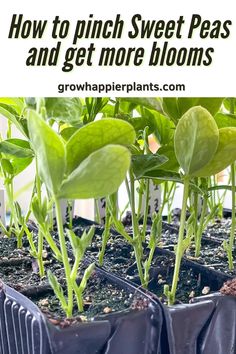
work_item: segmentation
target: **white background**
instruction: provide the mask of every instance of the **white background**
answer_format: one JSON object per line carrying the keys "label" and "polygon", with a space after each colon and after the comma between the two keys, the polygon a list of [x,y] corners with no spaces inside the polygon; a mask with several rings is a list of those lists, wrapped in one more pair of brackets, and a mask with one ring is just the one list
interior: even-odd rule
{"label": "white background", "polygon": [[[57,88],[59,83],[82,83],[86,81],[100,83],[108,83],[112,81],[119,83],[126,83],[135,81],[145,83],[153,82],[161,84],[166,83],[184,83],[186,87],[186,92],[176,92],[146,93],[140,92],[132,93],[131,96],[224,96],[235,96],[235,79],[236,39],[235,26],[236,20],[235,1],[214,1],[198,0],[197,2],[180,0],[176,1],[132,1],[124,0],[113,2],[109,0],[91,1],[66,1],[62,3],[50,0],[30,1],[22,0],[18,2],[10,1],[1,3],[0,22],[0,43],[1,47],[0,62],[0,96],[61,96]],[[170,45],[178,47],[214,47],[213,62],[209,67],[176,67],[148,67],[147,62],[139,67],[130,66],[126,67],[85,67],[75,67],[73,71],[69,73],[61,72],[61,65],[54,67],[26,67],[25,62],[28,51],[32,46],[41,47],[52,47],[56,44],[55,40],[50,39],[51,22],[57,14],[62,19],[68,19],[71,23],[70,32],[67,38],[62,43],[62,51],[71,46],[73,30],[78,19],[88,19],[89,14],[94,14],[95,19],[114,19],[119,12],[126,25],[123,32],[123,38],[114,40],[96,40],[95,43],[98,51],[99,47],[105,46],[146,47],[147,53],[155,38],[142,40],[138,39],[133,40],[127,39],[126,32],[131,29],[130,20],[134,14],[140,13],[144,19],[164,20],[177,19],[181,14],[187,22],[183,28],[187,30],[192,14],[200,14],[203,18],[211,21],[232,19],[231,34],[228,39],[199,39],[197,32],[193,39],[170,40]],[[24,14],[24,20],[48,19],[48,23],[44,37],[38,40],[24,39],[8,39],[8,35],[12,14]],[[98,96],[98,92],[88,92],[80,93],[66,92],[63,96]],[[94,40],[89,39],[78,43],[78,45],[85,46]],[[115,93],[121,96],[128,96],[125,92]],[[59,59],[59,63],[63,62],[63,55]]]}

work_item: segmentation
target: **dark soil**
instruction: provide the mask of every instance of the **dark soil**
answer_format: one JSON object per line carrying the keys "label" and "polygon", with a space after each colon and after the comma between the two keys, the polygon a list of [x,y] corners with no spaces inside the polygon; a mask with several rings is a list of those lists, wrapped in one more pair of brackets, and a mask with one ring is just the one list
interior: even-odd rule
{"label": "dark soil", "polygon": [[214,223],[210,224],[207,228],[204,234],[207,237],[213,239],[217,239],[221,241],[225,240],[224,239],[228,240],[230,236],[231,228],[231,219],[229,218],[227,219],[221,219],[223,220],[216,219]]}
{"label": "dark soil", "polygon": [[[113,272],[139,285],[140,285],[134,254],[132,247],[126,242],[122,236],[118,235],[112,235],[108,242],[104,262],[104,268]],[[223,282],[213,280],[201,270],[188,264],[183,264],[181,269],[179,286],[176,296],[177,300],[183,302],[189,302],[193,297],[201,295],[207,294],[211,291],[217,291]],[[174,255],[163,254],[163,248],[158,248],[153,261],[150,277],[150,283],[148,289],[158,296],[161,300],[165,301],[163,294],[163,288],[165,284],[171,285],[174,268]],[[173,246],[176,242],[177,234],[174,229],[169,229],[164,226],[163,229],[164,231],[162,243],[166,249],[173,249]],[[94,240],[87,254],[93,259],[97,260],[98,252],[101,246],[101,236],[96,234]],[[79,236],[78,226],[74,230]]]}
{"label": "dark soil", "polygon": [[[113,284],[106,279],[95,272],[91,277],[84,293],[84,311],[80,314],[75,304],[73,311],[73,317],[79,319],[79,321],[85,321],[94,319],[95,316],[100,316],[119,311],[124,311],[130,309],[136,309],[137,302],[141,301],[144,307],[148,307],[148,301],[139,295]],[[54,323],[64,317],[64,314],[57,299],[53,293],[43,297],[30,297],[39,307],[42,312],[46,314],[48,318],[52,318]]]}
{"label": "dark soil", "polygon": [[[84,293],[84,313],[79,313],[75,304],[73,314],[74,318],[72,322],[66,319],[60,320],[65,317],[60,305],[49,284],[46,276],[41,279],[38,274],[37,262],[29,255],[29,249],[27,240],[24,240],[24,247],[21,249],[16,249],[16,242],[12,237],[11,239],[0,237],[0,248],[1,252],[0,261],[0,280],[27,296],[39,306],[52,323],[60,325],[63,327],[75,322],[90,320],[96,316],[100,316],[119,311],[125,311],[129,309],[135,310],[148,306],[148,302],[146,298],[139,293],[135,293],[128,288],[124,288],[111,282],[103,276],[94,272],[88,282],[88,285]],[[44,259],[45,271],[51,270],[53,274],[57,276],[63,288],[65,287],[64,271],[61,264],[54,259],[50,251],[46,249],[44,253]]]}
{"label": "dark soil", "polygon": [[[22,251],[16,249],[16,243],[15,239],[0,238],[0,278],[9,285],[31,298],[53,321],[57,322],[59,317],[63,316],[58,302],[47,282],[47,278],[40,279],[38,275],[37,262],[29,256],[28,240],[24,240]],[[104,278],[99,277],[95,274],[90,280],[84,295],[85,303],[84,313],[79,315],[79,320],[89,319],[99,315],[131,308],[140,300],[135,295],[112,284]],[[156,294],[164,303],[163,288],[165,284],[171,285],[174,268],[174,255],[169,255],[167,250],[172,250],[177,242],[178,228],[170,227],[164,223],[162,238],[160,244],[161,248],[156,251],[150,276],[149,290]],[[123,238],[111,229],[111,236],[108,242],[104,262],[104,268],[111,272],[140,285],[133,249]],[[181,269],[179,287],[176,295],[177,301],[189,302],[193,297],[206,294],[212,291],[217,291],[223,284],[223,280],[218,281],[212,276],[193,265],[187,264],[183,260]],[[186,252],[186,258],[193,259],[203,265],[208,269],[220,270],[228,275],[235,275],[235,272],[229,272],[227,268],[227,257],[220,243],[204,240],[201,255],[198,259],[194,259],[194,246]],[[101,236],[104,228],[94,223],[81,218],[75,218],[73,222],[75,233],[80,236],[85,228],[95,225],[96,229],[94,238],[91,246],[87,252],[87,257],[97,261],[98,252],[101,247]],[[64,286],[64,274],[61,265],[53,258],[49,248],[45,247],[44,259],[46,271],[50,269],[61,281],[62,286]],[[74,316],[78,318],[78,312],[75,305],[74,310]],[[131,227],[127,225],[127,230],[132,233]],[[143,255],[147,254],[147,248]],[[54,237],[58,239],[55,232]],[[166,249],[167,253],[162,253]]]}

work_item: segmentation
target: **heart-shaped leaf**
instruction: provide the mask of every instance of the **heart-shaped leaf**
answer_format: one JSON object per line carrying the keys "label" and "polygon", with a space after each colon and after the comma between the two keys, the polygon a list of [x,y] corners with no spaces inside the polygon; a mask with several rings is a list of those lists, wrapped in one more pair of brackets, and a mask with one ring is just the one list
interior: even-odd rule
{"label": "heart-shaped leaf", "polygon": [[54,130],[34,111],[30,110],[28,116],[28,126],[31,144],[33,149],[35,152],[37,159],[39,171],[41,177],[48,189],[52,194],[56,194],[60,188],[62,181],[64,176],[66,163],[65,158],[65,149],[64,144],[62,140]]}
{"label": "heart-shaped leaf", "polygon": [[195,172],[204,167],[213,157],[217,149],[219,138],[219,131],[215,121],[211,114],[203,107],[198,106],[192,108],[185,113],[179,121],[175,133],[174,140],[176,157],[185,174],[188,175],[193,176]]}
{"label": "heart-shaped leaf", "polygon": [[63,183],[57,197],[60,198],[77,199],[98,198],[106,196],[115,192],[123,181],[130,165],[130,153],[127,148],[117,145],[108,145],[90,154],[86,159],[84,159],[81,163],[67,178]]}
{"label": "heart-shaped leaf", "polygon": [[132,155],[132,166],[134,174],[136,178],[141,178],[146,172],[151,171],[158,168],[160,166],[169,160],[165,156],[157,154],[150,154],[142,155],[138,154],[140,155]]}
{"label": "heart-shaped leaf", "polygon": [[207,177],[218,173],[223,170],[230,165],[236,160],[236,127],[229,127],[220,129],[219,130],[219,142],[217,150],[212,160],[200,170],[195,173],[195,176],[202,177]]}
{"label": "heart-shaped leaf", "polygon": [[33,151],[31,150],[29,142],[25,140],[19,139],[6,139],[8,140],[1,141],[0,144],[0,152],[20,158],[32,157],[33,155]]}
{"label": "heart-shaped leaf", "polygon": [[128,123],[119,119],[108,118],[89,123],[77,131],[69,140],[66,145],[67,163],[67,174],[71,173],[78,165],[92,153],[101,148],[109,144],[116,144],[123,145],[127,146],[133,144],[135,140],[135,132],[132,126]]}

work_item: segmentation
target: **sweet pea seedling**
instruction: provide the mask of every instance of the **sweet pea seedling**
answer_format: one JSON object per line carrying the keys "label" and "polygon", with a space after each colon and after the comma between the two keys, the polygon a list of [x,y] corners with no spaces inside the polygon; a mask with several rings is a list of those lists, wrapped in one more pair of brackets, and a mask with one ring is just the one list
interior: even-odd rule
{"label": "sweet pea seedling", "polygon": [[[135,139],[135,132],[133,128],[129,123],[116,119],[105,119],[90,123],[80,129],[65,143],[57,133],[34,111],[29,111],[28,118],[28,126],[31,144],[35,152],[38,164],[39,173],[48,190],[54,198],[58,231],[62,258],[65,272],[67,287],[67,300],[62,295],[61,288],[55,277],[49,274],[49,279],[54,290],[60,301],[65,312],[68,317],[72,317],[73,303],[73,293],[76,297],[77,303],[81,304],[81,298],[82,291],[75,286],[74,276],[75,272],[75,268],[70,266],[65,240],[59,199],[65,198],[69,199],[92,198],[97,198],[109,195],[116,191],[124,179],[130,164],[130,153],[126,146],[121,145],[129,145],[133,143]],[[81,286],[83,289],[92,270],[91,266],[85,273],[86,279],[84,277]],[[75,244],[73,235],[70,233],[70,240]],[[75,256],[75,263],[79,259]]]}
{"label": "sweet pea seedling", "polygon": [[193,177],[207,177],[217,173],[232,163],[236,158],[236,148],[235,144],[236,138],[236,128],[223,128],[219,130],[213,117],[207,110],[200,106],[191,108],[182,116],[177,125],[174,139],[176,156],[184,173],[184,191],[183,195],[182,208],[176,255],[175,267],[171,291],[168,290],[168,287],[165,287],[165,293],[168,298],[169,304],[173,304],[175,300],[175,296],[177,287],[180,265],[182,256],[185,249],[184,244],[184,230],[188,195],[190,179]]}

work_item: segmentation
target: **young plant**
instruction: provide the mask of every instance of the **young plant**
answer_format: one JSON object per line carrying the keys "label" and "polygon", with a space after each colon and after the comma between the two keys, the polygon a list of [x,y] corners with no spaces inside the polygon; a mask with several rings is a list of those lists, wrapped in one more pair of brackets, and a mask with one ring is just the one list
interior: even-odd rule
{"label": "young plant", "polygon": [[109,195],[115,192],[124,179],[130,164],[130,154],[128,150],[125,146],[132,144],[135,138],[135,133],[131,125],[118,119],[104,119],[90,123],[80,129],[65,143],[57,133],[34,111],[29,111],[28,118],[28,125],[31,143],[36,155],[40,177],[45,184],[48,190],[54,199],[61,254],[65,273],[67,291],[67,298],[62,293],[61,287],[55,277],[49,274],[49,278],[56,294],[61,302],[63,308],[68,318],[72,316],[74,294],[78,298],[78,294],[82,293],[86,282],[91,272],[91,267],[86,270],[84,279],[79,286],[74,281],[77,266],[80,260],[76,255],[81,245],[76,244],[74,238],[70,236],[74,253],[74,264],[72,268],[68,256],[66,245],[61,212],[60,200],[64,198],[69,199],[73,199],[98,198]]}
{"label": "young plant", "polygon": [[62,261],[61,253],[53,239],[50,233],[50,225],[49,212],[50,208],[46,196],[42,201],[36,193],[32,199],[31,206],[32,211],[37,223],[38,229],[37,246],[38,250],[34,252],[33,256],[37,259],[39,268],[39,274],[42,278],[45,274],[43,262],[43,244],[44,238],[50,247],[55,257],[58,261]]}
{"label": "young plant", "polygon": [[191,177],[207,177],[215,174],[224,169],[236,159],[236,147],[235,143],[236,137],[236,128],[226,128],[218,129],[214,119],[208,111],[201,107],[194,107],[185,113],[178,123],[175,134],[175,148],[176,156],[183,170],[184,189],[178,241],[176,252],[176,256],[174,273],[171,291],[165,286],[165,294],[167,295],[169,304],[174,304],[179,274],[181,259],[185,250],[184,239],[184,232],[188,194]]}
{"label": "young plant", "polygon": [[0,175],[3,181],[6,191],[8,201],[11,211],[11,218],[10,222],[9,231],[5,230],[6,235],[10,236],[11,234],[15,234],[17,241],[17,247],[20,248],[22,247],[22,238],[24,233],[23,222],[23,215],[20,215],[21,210],[17,204],[14,200],[14,178],[20,173],[32,162],[33,156],[33,152],[30,147],[29,143],[25,140],[21,139],[8,138],[10,139],[2,140],[0,142]]}

